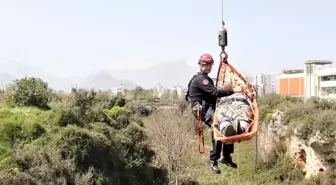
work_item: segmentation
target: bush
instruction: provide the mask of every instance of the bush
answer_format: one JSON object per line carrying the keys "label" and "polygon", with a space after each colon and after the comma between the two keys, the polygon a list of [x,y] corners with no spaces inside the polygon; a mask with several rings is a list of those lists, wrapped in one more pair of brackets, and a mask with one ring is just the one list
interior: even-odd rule
{"label": "bush", "polygon": [[[121,185],[146,184],[150,185],[167,183],[166,170],[151,166],[155,153],[148,145],[144,131],[142,119],[125,107],[126,103],[124,96],[112,96],[108,93],[82,89],[73,89],[69,96],[64,94],[62,96],[48,88],[47,84],[34,78],[17,80],[8,98],[16,107],[1,105],[0,110],[0,183],[11,184],[75,184],[112,184]],[[139,115],[145,116],[150,114],[150,110],[142,104],[143,109],[138,110]],[[47,110],[41,109],[46,107],[51,100],[59,105]],[[137,97],[141,98],[141,92]],[[25,95],[29,97],[24,100]]]}
{"label": "bush", "polygon": [[58,121],[57,120],[57,125],[60,126],[64,127],[68,125],[73,125],[84,126],[84,124],[82,120],[80,119],[80,115],[76,115],[76,111],[72,109],[68,109],[64,110],[61,110],[61,115]]}
{"label": "bush", "polygon": [[[72,93],[69,107],[50,110],[42,110],[31,107],[0,107],[0,131],[1,135],[0,142],[0,183],[17,183],[16,178],[27,184],[45,184],[45,182],[71,184],[132,184],[166,184],[166,174],[164,170],[153,167],[150,164],[155,153],[147,146],[141,118],[135,117],[126,107],[114,106],[108,110],[101,111],[106,116],[97,123],[98,112],[92,110],[98,102],[94,95],[84,91]],[[87,99],[92,102],[85,102]],[[85,115],[81,115],[84,111]]]}
{"label": "bush", "polygon": [[97,110],[110,109],[115,106],[119,106],[121,107],[125,106],[126,102],[126,101],[124,97],[120,95],[114,96],[111,95],[107,92],[98,92],[95,98],[95,102],[94,102],[97,106],[96,108]]}
{"label": "bush", "polygon": [[332,101],[324,100],[325,99],[320,100],[315,98],[311,98],[304,103],[292,103],[288,106],[284,112],[283,123],[285,125],[289,125],[291,130],[297,129],[298,133],[297,133],[302,139],[307,139],[313,135],[315,135],[317,131],[319,131],[328,137],[333,137],[334,131],[336,128],[336,103]]}
{"label": "bush", "polygon": [[44,82],[39,78],[29,77],[30,78],[24,78],[15,80],[12,88],[12,93],[10,96],[11,103],[16,106],[34,106],[45,109],[45,108],[49,108],[48,105],[51,99],[52,93],[52,89],[48,87],[48,83]]}
{"label": "bush", "polygon": [[75,89],[73,88],[71,93],[70,96],[71,97],[69,107],[72,108],[77,108],[79,112],[78,113],[82,116],[86,117],[88,120],[88,115],[90,115],[90,112],[95,100],[96,94],[97,93],[93,90],[88,91],[84,89]]}
{"label": "bush", "polygon": [[131,113],[137,116],[142,117],[146,117],[150,116],[155,109],[153,107],[147,106],[143,103],[139,102],[133,102],[131,103],[127,103],[125,106],[127,109],[131,111]]}
{"label": "bush", "polygon": [[287,107],[293,104],[303,104],[303,99],[301,98],[286,96],[282,96],[278,94],[272,93],[271,93],[260,97],[257,101],[259,109],[259,120],[261,123],[267,119],[265,118],[269,118],[275,111],[276,110],[281,110],[283,111],[287,109]]}

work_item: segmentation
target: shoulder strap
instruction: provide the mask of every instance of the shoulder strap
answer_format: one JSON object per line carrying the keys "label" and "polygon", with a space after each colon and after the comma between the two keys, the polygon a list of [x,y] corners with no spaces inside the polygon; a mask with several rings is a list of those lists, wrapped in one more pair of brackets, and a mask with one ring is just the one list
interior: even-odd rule
{"label": "shoulder strap", "polygon": [[188,101],[189,101],[189,92],[190,86],[193,80],[199,75],[201,74],[199,72],[194,75],[193,76],[190,80],[188,84],[188,87],[187,92],[185,96],[185,100]]}

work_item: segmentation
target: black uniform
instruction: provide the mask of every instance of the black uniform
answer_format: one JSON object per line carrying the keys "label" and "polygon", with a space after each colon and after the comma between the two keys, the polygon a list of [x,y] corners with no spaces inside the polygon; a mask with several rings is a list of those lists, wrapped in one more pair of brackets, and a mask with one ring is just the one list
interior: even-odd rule
{"label": "black uniform", "polygon": [[186,100],[191,102],[192,108],[197,102],[202,105],[202,113],[206,112],[204,116],[202,116],[203,120],[211,129],[211,139],[212,145],[210,153],[210,160],[217,164],[217,160],[220,158],[221,150],[223,147],[223,156],[230,156],[231,153],[233,153],[233,144],[226,145],[226,144],[222,147],[222,142],[218,141],[216,142],[213,136],[213,130],[211,127],[213,121],[213,117],[216,106],[216,101],[218,97],[228,96],[234,93],[233,88],[217,89],[214,85],[213,80],[205,73],[199,72],[190,79],[188,86],[188,91],[186,96]]}

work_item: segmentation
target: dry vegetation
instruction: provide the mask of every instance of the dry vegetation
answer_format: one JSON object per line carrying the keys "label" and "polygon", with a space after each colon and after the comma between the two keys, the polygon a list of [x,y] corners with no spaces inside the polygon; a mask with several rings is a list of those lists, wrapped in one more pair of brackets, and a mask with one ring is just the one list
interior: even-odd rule
{"label": "dry vegetation", "polygon": [[149,135],[151,146],[156,152],[156,164],[162,167],[167,167],[169,180],[170,184],[179,184],[182,182],[186,182],[195,176],[191,173],[193,172],[192,168],[189,164],[189,156],[187,155],[190,151],[191,145],[195,144],[194,135],[194,125],[195,119],[186,111],[181,111],[178,109],[168,109],[164,110],[160,110],[152,114],[149,118],[144,121]]}

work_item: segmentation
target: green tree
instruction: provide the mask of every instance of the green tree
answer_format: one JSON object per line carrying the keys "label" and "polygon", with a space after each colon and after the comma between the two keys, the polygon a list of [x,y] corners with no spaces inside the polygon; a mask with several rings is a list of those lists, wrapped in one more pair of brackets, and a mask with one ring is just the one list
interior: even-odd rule
{"label": "green tree", "polygon": [[21,79],[17,79],[14,81],[12,94],[10,96],[11,103],[17,106],[35,106],[41,108],[48,108],[48,104],[51,100],[53,90],[52,89],[48,87],[48,83],[42,81],[42,79],[34,77],[26,77]]}
{"label": "green tree", "polygon": [[134,89],[134,94],[133,92],[134,96],[134,99],[141,99],[141,94],[144,90],[142,87],[138,86]]}

